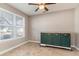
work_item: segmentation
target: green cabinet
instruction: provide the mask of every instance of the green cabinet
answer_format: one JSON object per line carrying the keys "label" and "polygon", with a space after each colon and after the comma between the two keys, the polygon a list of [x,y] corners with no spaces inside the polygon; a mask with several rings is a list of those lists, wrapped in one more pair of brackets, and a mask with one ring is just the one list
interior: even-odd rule
{"label": "green cabinet", "polygon": [[59,35],[57,34],[51,34],[51,45],[56,45],[57,46],[61,44],[58,42],[60,42]]}
{"label": "green cabinet", "polygon": [[63,33],[65,34],[60,34],[60,42],[61,40],[60,46],[66,47],[70,47],[70,34],[67,34]]}
{"label": "green cabinet", "polygon": [[47,44],[57,46],[66,47],[70,47],[71,44],[70,40],[71,38],[70,33],[41,33],[41,44]]}
{"label": "green cabinet", "polygon": [[46,44],[51,44],[51,35],[47,33],[42,34],[44,33],[41,34],[41,40],[42,38],[41,43]]}

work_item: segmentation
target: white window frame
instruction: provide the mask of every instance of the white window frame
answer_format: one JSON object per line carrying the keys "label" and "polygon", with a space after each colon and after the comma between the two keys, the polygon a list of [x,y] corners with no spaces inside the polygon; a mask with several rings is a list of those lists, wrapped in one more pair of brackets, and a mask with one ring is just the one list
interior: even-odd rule
{"label": "white window frame", "polygon": [[[2,9],[2,11],[15,15],[13,17],[13,21],[15,21],[15,17],[18,16],[23,18],[23,26],[24,32],[24,36],[20,37],[16,37],[9,39],[4,39],[7,40],[14,40],[22,38],[25,38],[25,17],[22,16],[13,12],[3,8],[0,8],[1,11]],[[13,25],[13,27],[21,27],[19,26]],[[14,33],[16,34],[15,31],[17,30],[13,29],[14,31]],[[15,35],[13,35],[15,36],[17,35]],[[2,26],[2,25],[1,24],[1,26]],[[8,25],[8,27],[9,27],[9,26]]]}

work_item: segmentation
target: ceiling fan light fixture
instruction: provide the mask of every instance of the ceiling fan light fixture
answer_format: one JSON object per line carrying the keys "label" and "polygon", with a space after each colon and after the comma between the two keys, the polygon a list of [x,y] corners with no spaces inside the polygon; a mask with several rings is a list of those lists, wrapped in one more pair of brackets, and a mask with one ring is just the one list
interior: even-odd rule
{"label": "ceiling fan light fixture", "polygon": [[39,9],[41,10],[44,9],[45,6],[43,5],[39,5]]}
{"label": "ceiling fan light fixture", "polygon": [[55,4],[57,3],[29,3],[29,5],[37,5],[37,9],[36,7],[35,12],[39,10],[49,11],[48,6],[48,5]]}

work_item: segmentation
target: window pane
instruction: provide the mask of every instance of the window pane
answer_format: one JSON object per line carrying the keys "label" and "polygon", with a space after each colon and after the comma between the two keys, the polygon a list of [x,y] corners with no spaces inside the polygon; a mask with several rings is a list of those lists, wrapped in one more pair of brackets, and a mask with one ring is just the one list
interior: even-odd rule
{"label": "window pane", "polygon": [[1,39],[1,33],[0,35],[0,41]]}
{"label": "window pane", "polygon": [[1,39],[1,27],[0,29],[0,41]]}
{"label": "window pane", "polygon": [[1,22],[0,23],[3,25],[13,25],[13,14],[12,14],[2,11],[1,14],[0,20]]}
{"label": "window pane", "polygon": [[9,24],[5,18],[1,17],[0,18],[0,25],[7,25],[5,26],[9,25]]}
{"label": "window pane", "polygon": [[0,10],[0,40],[9,39],[21,37],[25,36],[24,35],[24,22],[23,24],[24,20],[23,17],[21,17],[17,15],[17,16],[14,14],[7,12],[3,10]]}
{"label": "window pane", "polygon": [[1,40],[8,39],[14,38],[13,37],[13,32],[12,27],[10,27],[0,26],[1,28]]}
{"label": "window pane", "polygon": [[1,16],[1,9],[0,11],[0,18]]}
{"label": "window pane", "polygon": [[23,26],[23,18],[18,16],[16,16],[16,25],[19,26]]}
{"label": "window pane", "polygon": [[16,37],[23,37],[24,35],[24,28],[18,27],[16,29]]}

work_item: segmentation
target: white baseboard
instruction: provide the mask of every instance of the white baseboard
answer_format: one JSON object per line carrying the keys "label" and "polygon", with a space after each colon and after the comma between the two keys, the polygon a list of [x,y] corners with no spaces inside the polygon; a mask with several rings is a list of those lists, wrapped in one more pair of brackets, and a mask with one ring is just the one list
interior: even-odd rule
{"label": "white baseboard", "polygon": [[70,45],[73,47],[78,50],[79,50],[79,48],[73,45]]}
{"label": "white baseboard", "polygon": [[26,41],[24,42],[19,44],[8,49],[1,52],[0,51],[0,55],[1,55],[12,50],[16,48],[29,42],[30,41]]}
{"label": "white baseboard", "polygon": [[29,42],[40,43],[39,41],[29,40]]}
{"label": "white baseboard", "polygon": [[75,47],[78,51],[79,49],[78,47]]}
{"label": "white baseboard", "polygon": [[76,49],[79,50],[79,48],[75,46]]}

